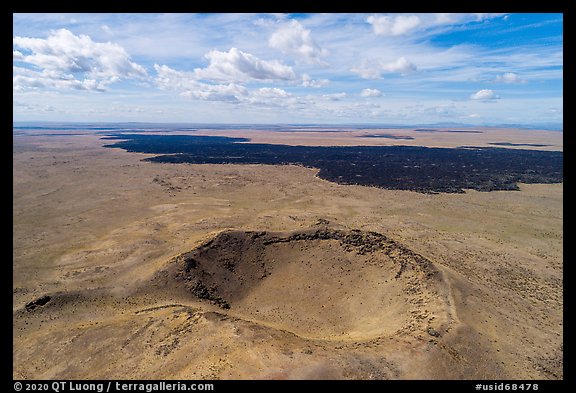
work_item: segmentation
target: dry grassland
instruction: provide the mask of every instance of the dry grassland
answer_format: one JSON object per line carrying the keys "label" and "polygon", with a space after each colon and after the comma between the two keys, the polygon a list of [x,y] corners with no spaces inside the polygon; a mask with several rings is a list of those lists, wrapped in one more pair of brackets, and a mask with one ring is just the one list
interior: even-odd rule
{"label": "dry grassland", "polygon": [[[83,379],[87,378],[154,379],[563,379],[562,292],[563,184],[521,185],[521,191],[475,192],[433,195],[336,184],[315,177],[316,170],[297,166],[160,164],[140,161],[148,155],[101,148],[108,142],[90,134],[69,136],[15,136],[13,150],[13,377],[27,379]],[[244,130],[236,135],[252,137],[254,142],[316,144],[417,144],[454,146],[501,142],[551,144],[550,149],[562,150],[561,133],[491,130],[481,134],[432,133],[410,140],[359,138],[352,134],[274,133]],[[244,232],[266,232],[266,236],[289,236],[319,229],[349,233],[354,230],[380,233],[398,245],[387,254],[378,249],[363,253],[334,239],[317,239],[248,244]],[[214,238],[212,254],[197,259],[204,270],[189,270],[190,277],[182,276],[185,255]],[[192,295],[189,287],[198,279],[229,303],[229,309]],[[218,235],[237,232],[245,254],[236,255]],[[235,270],[210,265],[216,260],[232,260]],[[204,131],[206,135],[230,135],[233,131]],[[45,305],[30,303],[47,295],[51,298]],[[398,277],[399,261],[406,261],[406,269]],[[416,131],[396,130],[397,135],[414,135]],[[265,265],[252,266],[256,259]]]}

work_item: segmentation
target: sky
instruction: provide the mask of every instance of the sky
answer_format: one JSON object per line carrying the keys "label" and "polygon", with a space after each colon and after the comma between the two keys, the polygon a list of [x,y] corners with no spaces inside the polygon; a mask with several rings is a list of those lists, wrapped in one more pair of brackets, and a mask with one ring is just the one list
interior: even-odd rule
{"label": "sky", "polygon": [[257,124],[405,124],[462,123],[475,125],[563,123],[563,14],[496,14],[477,13],[463,14],[432,13],[418,14],[183,14],[13,14],[13,120],[17,121],[238,123]]}

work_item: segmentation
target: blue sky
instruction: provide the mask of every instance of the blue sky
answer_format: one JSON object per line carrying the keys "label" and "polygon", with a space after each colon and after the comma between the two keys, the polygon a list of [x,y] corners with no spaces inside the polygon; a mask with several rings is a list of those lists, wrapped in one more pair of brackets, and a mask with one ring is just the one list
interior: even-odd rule
{"label": "blue sky", "polygon": [[425,14],[13,14],[13,99],[14,121],[121,121],[219,123],[352,123],[411,124],[454,122],[481,125],[512,123],[526,124],[561,123],[563,119],[563,14]]}

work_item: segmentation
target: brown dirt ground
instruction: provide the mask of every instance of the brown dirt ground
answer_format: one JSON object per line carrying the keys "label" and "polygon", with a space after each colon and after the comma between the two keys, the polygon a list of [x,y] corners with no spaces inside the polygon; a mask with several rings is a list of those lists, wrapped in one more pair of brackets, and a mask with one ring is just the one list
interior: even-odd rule
{"label": "brown dirt ground", "polygon": [[[176,165],[141,162],[147,155],[100,147],[107,142],[93,135],[14,137],[13,150],[13,377],[28,379],[84,379],[89,378],[152,379],[562,379],[563,354],[562,273],[563,184],[521,185],[521,191],[432,195],[332,183],[315,177],[316,170],[294,166],[237,165]],[[337,241],[312,241],[302,245],[279,243],[262,255],[270,268],[266,277],[238,292],[221,292],[230,298],[230,310],[192,296],[175,280],[158,280],[182,256],[225,231],[266,231],[272,233],[291,233],[312,229],[320,219],[328,220],[334,229],[376,231],[429,261],[439,273],[433,284],[414,274],[396,282],[388,257],[341,250]],[[547,133],[548,143],[540,131],[490,130],[492,142],[546,143],[562,149],[561,133]],[[487,134],[445,134],[443,145],[479,145],[478,138]],[[366,143],[409,144],[415,141],[347,137],[348,142],[330,138],[330,143],[344,144],[369,139]],[[300,136],[290,135],[280,142],[278,133],[268,133],[269,142],[294,144]],[[47,294],[51,300],[27,312],[25,305]],[[212,282],[223,288],[233,276],[221,275]],[[302,143],[315,144],[319,134]]]}

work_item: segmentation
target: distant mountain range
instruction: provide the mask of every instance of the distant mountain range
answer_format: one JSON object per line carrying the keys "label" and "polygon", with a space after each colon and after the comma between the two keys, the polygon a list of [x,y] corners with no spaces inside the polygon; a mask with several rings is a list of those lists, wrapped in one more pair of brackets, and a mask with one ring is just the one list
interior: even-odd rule
{"label": "distant mountain range", "polygon": [[145,129],[193,129],[197,128],[210,129],[283,129],[295,127],[310,128],[323,128],[327,127],[334,128],[391,129],[424,127],[433,128],[460,127],[458,128],[481,127],[515,128],[524,129],[537,129],[557,131],[563,131],[563,123],[546,123],[520,124],[516,123],[498,124],[472,124],[453,122],[414,124],[407,125],[405,124],[229,124],[207,123],[158,123],[136,122],[53,122],[31,121],[19,121],[13,123],[13,128],[18,129],[73,129],[82,128],[98,130],[119,130],[125,128],[135,129],[135,127]]}

